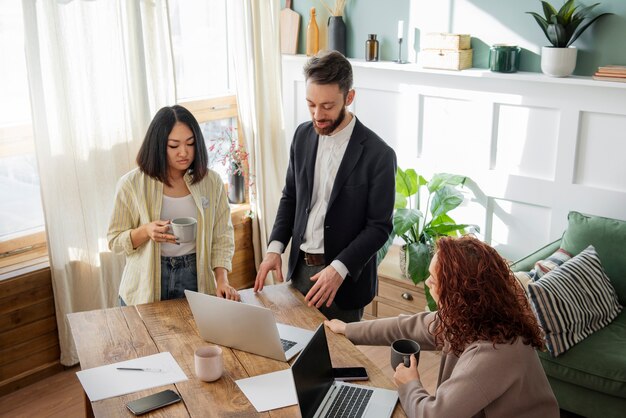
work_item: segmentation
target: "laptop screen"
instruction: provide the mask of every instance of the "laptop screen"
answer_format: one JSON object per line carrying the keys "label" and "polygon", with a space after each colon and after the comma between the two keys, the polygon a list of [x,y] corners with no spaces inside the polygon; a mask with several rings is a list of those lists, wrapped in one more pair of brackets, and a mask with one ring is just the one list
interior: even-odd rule
{"label": "laptop screen", "polygon": [[303,418],[308,418],[312,417],[323,400],[326,393],[332,385],[334,381],[332,373],[332,365],[323,323],[318,327],[310,341],[300,354],[292,366],[292,372],[301,413]]}

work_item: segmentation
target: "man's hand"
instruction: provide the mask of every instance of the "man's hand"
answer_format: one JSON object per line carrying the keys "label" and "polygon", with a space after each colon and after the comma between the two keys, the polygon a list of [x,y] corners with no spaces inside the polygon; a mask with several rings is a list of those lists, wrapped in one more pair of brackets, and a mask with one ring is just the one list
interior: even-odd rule
{"label": "man's hand", "polygon": [[407,383],[413,380],[418,380],[420,379],[417,367],[417,361],[414,355],[411,353],[410,360],[410,367],[405,367],[403,363],[399,364],[396,369],[393,378],[395,383],[399,386],[403,384]]}
{"label": "man's hand", "polygon": [[284,281],[282,274],[282,260],[280,254],[271,252],[268,252],[265,257],[261,264],[259,265],[259,269],[255,280],[254,291],[257,292],[262,290],[264,286],[265,281],[267,274],[271,271],[275,271],[275,277],[276,281],[280,282]]}
{"label": "man's hand", "polygon": [[310,279],[312,281],[316,281],[305,297],[305,301],[308,302],[308,306],[314,306],[319,309],[326,301],[326,306],[330,307],[334,299],[338,289],[343,282],[343,278],[341,276],[335,269],[335,268],[329,265]]}

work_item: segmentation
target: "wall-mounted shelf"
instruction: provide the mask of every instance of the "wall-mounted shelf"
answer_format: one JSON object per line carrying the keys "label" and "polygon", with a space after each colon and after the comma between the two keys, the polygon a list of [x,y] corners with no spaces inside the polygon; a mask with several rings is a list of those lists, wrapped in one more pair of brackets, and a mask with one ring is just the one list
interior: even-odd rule
{"label": "wall-mounted shelf", "polygon": [[[573,76],[560,78],[547,76],[541,73],[528,72],[504,73],[491,72],[489,69],[473,68],[459,71],[447,70],[425,69],[414,63],[400,64],[390,61],[367,62],[361,59],[348,59],[354,68],[378,69],[382,70],[424,74],[451,77],[462,77],[501,80],[515,82],[519,81],[580,86],[585,86],[616,89],[626,89],[626,83],[599,80],[595,80],[591,77],[577,76]],[[283,55],[283,61],[301,62],[303,66],[308,57],[304,55]]]}

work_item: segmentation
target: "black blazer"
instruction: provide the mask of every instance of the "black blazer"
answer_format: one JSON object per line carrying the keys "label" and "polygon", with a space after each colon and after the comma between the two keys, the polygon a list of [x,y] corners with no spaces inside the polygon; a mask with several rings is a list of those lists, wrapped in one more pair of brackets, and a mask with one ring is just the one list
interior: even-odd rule
{"label": "black blazer", "polygon": [[[357,119],[353,132],[342,160],[332,189],[324,222],[324,254],[327,265],[336,259],[345,265],[349,273],[336,294],[335,301],[341,309],[355,309],[364,307],[374,298],[377,286],[376,253],[387,240],[392,229],[392,221],[395,198],[396,155],[393,149]],[[292,240],[287,279],[291,278],[298,258],[310,211],[318,138],[311,122],[305,122],[297,128],[292,142],[286,180],[273,228],[269,241],[277,240],[286,245]]]}

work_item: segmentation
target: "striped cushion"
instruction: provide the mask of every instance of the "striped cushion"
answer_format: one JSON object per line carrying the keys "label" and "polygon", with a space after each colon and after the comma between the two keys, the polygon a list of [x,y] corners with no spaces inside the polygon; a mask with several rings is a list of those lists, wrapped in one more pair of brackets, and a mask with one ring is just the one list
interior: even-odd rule
{"label": "striped cushion", "polygon": [[551,271],[535,282],[529,283],[528,287],[531,304],[546,335],[546,344],[551,354],[555,357],[561,354],[594,332],[599,330],[609,324],[621,310],[615,291],[604,271],[596,252],[593,246],[589,246],[582,252],[559,267]]}
{"label": "striped cushion", "polygon": [[528,287],[529,283],[533,282],[544,276],[545,274],[566,262],[571,258],[571,254],[561,248],[560,248],[544,260],[540,260],[536,262],[533,269],[528,272],[514,272],[515,277],[528,295]]}
{"label": "striped cushion", "polygon": [[544,276],[545,274],[566,262],[571,258],[571,254],[561,248],[560,248],[547,258],[536,262],[534,268],[535,276],[533,277],[533,281],[537,280]]}

